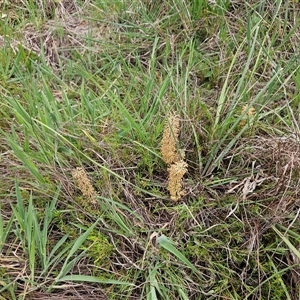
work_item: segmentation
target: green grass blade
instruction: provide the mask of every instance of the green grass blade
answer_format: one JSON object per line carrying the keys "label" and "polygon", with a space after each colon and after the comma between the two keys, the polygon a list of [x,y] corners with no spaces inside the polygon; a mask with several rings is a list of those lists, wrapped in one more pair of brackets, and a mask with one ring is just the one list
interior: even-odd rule
{"label": "green grass blade", "polygon": [[78,256],[70,262],[69,260],[70,260],[75,253],[79,250],[81,246],[87,238],[91,232],[95,227],[99,221],[100,220],[98,220],[84,233],[79,237],[76,239],[67,257],[66,258],[64,263],[59,274],[57,276],[55,281],[57,282],[58,280],[66,275],[69,270],[72,263],[77,260]]}
{"label": "green grass blade", "polygon": [[158,239],[157,241],[160,246],[174,255],[187,266],[193,270],[194,272],[198,273],[197,269],[195,267],[181,252],[177,250],[173,244],[170,239],[168,239],[165,235],[161,235]]}
{"label": "green grass blade", "polygon": [[43,183],[41,184],[45,183],[45,180],[38,170],[38,169],[30,156],[26,154],[14,140],[8,136],[7,135],[8,142],[11,148],[16,156],[22,163],[30,172],[38,182]]}
{"label": "green grass blade", "polygon": [[281,233],[275,226],[272,226],[272,228],[283,241],[295,255],[300,261],[300,253],[294,245],[290,242],[288,238]]}
{"label": "green grass blade", "polygon": [[67,276],[61,277],[58,281],[58,282],[69,281],[81,282],[100,283],[104,284],[123,285],[127,285],[134,286],[134,284],[129,282],[123,281],[114,280],[110,279],[101,279],[93,276],[79,275],[69,275]]}

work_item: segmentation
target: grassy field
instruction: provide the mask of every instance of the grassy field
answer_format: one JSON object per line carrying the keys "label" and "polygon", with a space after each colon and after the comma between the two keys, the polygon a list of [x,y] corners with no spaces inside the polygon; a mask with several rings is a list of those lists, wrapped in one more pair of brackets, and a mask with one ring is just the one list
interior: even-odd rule
{"label": "grassy field", "polygon": [[300,200],[299,196],[300,180],[300,50],[300,5],[298,0],[232,0],[37,0],[1,0],[0,5],[0,217],[0,299],[148,299],[245,299],[300,300]]}

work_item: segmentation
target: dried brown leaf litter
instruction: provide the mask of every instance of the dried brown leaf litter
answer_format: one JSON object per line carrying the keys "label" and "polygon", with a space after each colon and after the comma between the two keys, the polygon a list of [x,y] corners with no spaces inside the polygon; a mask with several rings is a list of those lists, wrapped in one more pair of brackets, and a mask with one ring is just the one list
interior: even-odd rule
{"label": "dried brown leaf litter", "polygon": [[173,201],[178,201],[184,194],[182,187],[182,181],[183,177],[187,171],[188,166],[184,159],[185,155],[185,151],[182,149],[178,149],[179,140],[180,122],[180,118],[176,115],[173,114],[168,116],[164,129],[163,134],[161,146],[161,150],[162,158],[165,163],[169,165],[168,170],[169,175],[168,178],[168,189],[170,196]]}

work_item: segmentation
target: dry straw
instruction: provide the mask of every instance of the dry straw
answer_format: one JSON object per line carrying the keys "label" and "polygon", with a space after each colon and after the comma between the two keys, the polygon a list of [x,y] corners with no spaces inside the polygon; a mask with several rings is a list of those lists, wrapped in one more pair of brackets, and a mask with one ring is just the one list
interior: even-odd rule
{"label": "dry straw", "polygon": [[162,140],[161,148],[162,160],[169,165],[168,170],[169,175],[168,178],[168,190],[173,201],[177,201],[184,195],[184,191],[182,189],[182,179],[187,171],[187,163],[183,160],[185,155],[184,150],[177,148],[180,128],[180,118],[176,115],[170,115],[167,120],[165,124]]}
{"label": "dry straw", "polygon": [[87,198],[88,203],[92,204],[93,205],[97,205],[96,196],[96,192],[93,187],[90,180],[87,175],[84,169],[79,167],[78,167],[72,171],[72,175],[74,182],[76,186],[81,192],[83,196]]}

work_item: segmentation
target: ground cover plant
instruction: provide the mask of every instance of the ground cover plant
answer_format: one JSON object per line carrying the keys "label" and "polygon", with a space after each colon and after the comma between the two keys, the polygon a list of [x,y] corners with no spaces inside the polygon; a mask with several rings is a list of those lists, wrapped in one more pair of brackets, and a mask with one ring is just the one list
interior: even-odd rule
{"label": "ground cover plant", "polygon": [[299,142],[300,38],[299,34],[300,12],[299,1],[164,0],[160,1],[140,0],[46,0],[0,1],[1,10],[0,17],[0,172],[0,299],[273,299],[300,299],[300,202],[298,193],[300,169]]}

